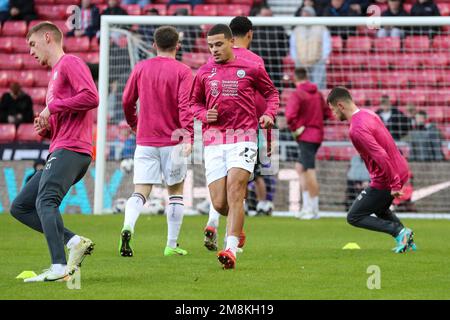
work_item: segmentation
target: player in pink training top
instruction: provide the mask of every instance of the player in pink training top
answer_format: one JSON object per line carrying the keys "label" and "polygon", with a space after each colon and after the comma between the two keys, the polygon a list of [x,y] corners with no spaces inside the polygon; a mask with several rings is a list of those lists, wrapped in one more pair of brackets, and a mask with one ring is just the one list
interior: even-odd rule
{"label": "player in pink training top", "polygon": [[[192,72],[190,68],[174,59],[179,48],[179,35],[175,27],[163,26],[155,30],[153,45],[157,52],[156,57],[139,62],[134,68],[126,85],[123,96],[123,107],[128,124],[137,133],[136,146],[134,158],[134,192],[126,203],[124,225],[121,233],[119,251],[121,256],[128,257],[133,256],[133,250],[130,243],[134,230],[135,224],[152,189],[153,185],[162,183],[162,174],[168,187],[169,203],[166,209],[168,232],[167,242],[164,252],[164,256],[181,255],[186,255],[188,251],[178,248],[177,242],[183,219],[183,187],[187,169],[186,159],[182,155],[187,156],[190,152],[193,133],[193,117],[189,107],[189,95],[193,79]],[[140,104],[139,113],[137,114],[136,102],[139,98]]]}
{"label": "player in pink training top", "polygon": [[[246,17],[242,16],[238,16],[232,19],[229,26],[232,32],[234,41],[233,50],[234,55],[259,64],[264,67],[264,61],[261,57],[249,50],[253,35],[253,26],[251,21]],[[218,235],[217,230],[219,226],[219,221],[220,213],[215,210],[214,206],[210,204],[209,213],[209,218],[206,226],[204,230],[204,245],[208,250],[215,251],[218,249],[217,240]],[[258,92],[256,92],[255,101],[255,105],[257,109],[257,116],[258,118],[264,114],[267,106],[264,97]],[[263,178],[257,174],[259,171],[259,165],[257,161],[255,169],[255,186],[259,193],[265,192],[266,188]],[[245,235],[244,230],[240,236],[239,248],[243,247],[245,243]],[[208,62],[213,62],[215,59],[211,56]],[[264,208],[265,208],[271,205],[267,203],[264,203]]]}
{"label": "player in pink training top", "polygon": [[[93,250],[93,244],[91,240],[79,236],[64,227],[63,221],[59,211],[59,206],[72,185],[82,179],[89,167],[92,156],[92,132],[93,118],[92,113],[98,105],[98,94],[91,74],[86,64],[77,57],[65,54],[63,50],[62,33],[59,28],[50,22],[42,22],[31,28],[26,37],[30,49],[30,53],[40,65],[52,67],[52,71],[47,93],[46,107],[35,120],[34,126],[38,134],[51,139],[49,154],[44,169],[36,173],[25,186],[13,202],[10,210],[12,215],[22,223],[39,232],[43,232],[47,240],[52,261],[52,267],[35,277],[24,280],[27,282],[55,281],[64,279],[68,275],[72,275],[80,265],[85,256]],[[69,249],[69,258],[66,262],[64,244]]]}
{"label": "player in pink training top", "polygon": [[[234,42],[230,28],[226,25],[219,24],[212,27],[208,33],[207,38],[210,51],[215,60],[201,67],[196,75],[191,93],[191,107],[196,118],[201,120],[206,129],[203,135],[205,160],[206,178],[213,206],[221,214],[227,216],[227,242],[225,250],[219,252],[218,257],[224,268],[229,269],[235,267],[237,249],[244,222],[244,210],[243,203],[249,178],[254,169],[257,153],[256,138],[258,123],[264,128],[269,128],[273,126],[279,103],[278,93],[264,68],[258,64],[234,55],[232,47]],[[255,91],[259,92],[266,98],[267,108],[264,114],[258,119],[255,104]]]}
{"label": "player in pink training top", "polygon": [[[390,234],[395,238],[397,245],[393,250],[397,253],[403,253],[410,249],[415,250],[412,230],[406,228],[389,208],[394,198],[402,195],[402,188],[407,181],[409,171],[407,161],[400,153],[391,135],[378,116],[372,111],[358,108],[354,103],[348,90],[341,87],[335,87],[328,96],[327,101],[337,119],[350,122],[349,136],[354,146],[363,159],[370,174],[371,180],[370,186],[361,193],[355,201],[348,212],[347,221],[353,226]],[[376,217],[370,216],[374,213]]]}

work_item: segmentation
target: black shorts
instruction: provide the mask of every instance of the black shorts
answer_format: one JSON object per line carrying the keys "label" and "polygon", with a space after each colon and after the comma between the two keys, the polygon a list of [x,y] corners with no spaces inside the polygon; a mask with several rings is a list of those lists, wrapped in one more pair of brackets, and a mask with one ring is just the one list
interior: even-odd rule
{"label": "black shorts", "polygon": [[317,143],[313,143],[301,141],[298,142],[298,143],[300,151],[299,159],[300,165],[301,163],[304,169],[304,170],[313,169],[315,169],[315,160],[318,149],[319,149],[321,144]]}

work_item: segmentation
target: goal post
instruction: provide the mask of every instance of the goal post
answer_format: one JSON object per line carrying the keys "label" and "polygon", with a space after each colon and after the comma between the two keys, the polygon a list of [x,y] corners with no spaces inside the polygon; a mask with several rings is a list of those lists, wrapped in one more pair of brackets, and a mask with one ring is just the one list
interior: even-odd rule
{"label": "goal post", "polygon": [[[249,17],[256,29],[266,27],[267,32],[276,27],[285,32],[285,39],[278,39],[280,34],[275,33],[270,37],[255,37],[251,49],[264,57],[268,71],[280,92],[281,104],[279,121],[280,133],[286,133],[279,143],[282,167],[275,179],[274,203],[276,211],[290,213],[300,209],[301,195],[295,169],[297,153],[296,144],[286,129],[284,110],[286,102],[293,89],[293,69],[297,63],[295,57],[290,57],[289,37],[295,26],[325,26],[329,29],[332,48],[324,66],[326,85],[320,89],[324,95],[334,86],[340,85],[349,87],[358,105],[377,111],[384,95],[389,96],[393,105],[410,118],[409,133],[414,131],[413,115],[407,114],[407,107],[413,105],[418,110],[428,111],[428,123],[433,123],[440,132],[439,144],[444,158],[427,160],[417,159],[411,161],[411,167],[414,178],[413,196],[419,212],[445,212],[450,204],[450,192],[446,182],[450,181],[448,162],[450,143],[450,79],[450,46],[444,42],[438,46],[436,38],[450,40],[450,17],[391,17],[301,17]],[[138,30],[163,25],[171,25],[178,28],[193,27],[200,31],[196,33],[184,32],[184,39],[190,43],[179,56],[181,61],[190,65],[194,73],[205,59],[207,48],[206,41],[201,41],[205,36],[205,26],[221,23],[228,24],[233,17],[127,16],[101,16],[99,83],[100,104],[98,109],[95,171],[94,214],[100,214],[110,210],[111,200],[105,198],[111,192],[106,186],[113,183],[111,166],[118,167],[118,150],[110,151],[122,143],[114,134],[125,116],[118,111],[124,84],[134,64],[141,59],[152,57],[151,44],[145,42]],[[344,125],[334,121],[325,132],[325,140],[318,154],[318,174],[321,187],[321,206],[324,210],[341,212],[345,210],[345,189],[352,157],[355,153],[349,142]],[[192,165],[188,177],[190,181],[185,188],[190,198],[188,202],[193,210],[202,199],[208,199],[202,166]],[[416,30],[402,35],[398,50],[387,45],[378,45],[377,29],[394,26],[402,30]],[[113,195],[127,197],[131,194],[132,175],[123,175],[120,182],[110,188],[121,189]],[[408,134],[397,140],[400,149],[410,156],[413,145]],[[425,29],[433,26],[436,30],[432,35]],[[281,49],[280,40],[286,46]]]}

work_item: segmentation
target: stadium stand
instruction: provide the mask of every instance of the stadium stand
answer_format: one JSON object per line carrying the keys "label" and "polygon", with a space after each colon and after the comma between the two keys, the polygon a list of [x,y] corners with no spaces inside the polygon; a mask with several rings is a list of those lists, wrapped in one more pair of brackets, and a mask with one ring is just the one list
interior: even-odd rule
{"label": "stadium stand", "polygon": [[[413,104],[419,108],[426,108],[430,118],[438,123],[443,132],[449,133],[449,126],[445,123],[450,117],[444,108],[450,104],[450,95],[447,90],[439,90],[450,87],[450,76],[448,72],[450,58],[447,53],[450,48],[450,35],[438,35],[431,39],[426,36],[408,36],[403,39],[397,38],[376,38],[374,33],[368,33],[366,28],[362,28],[356,35],[344,39],[338,36],[332,36],[332,52],[327,68],[327,88],[337,85],[345,85],[350,88],[358,105],[373,108],[379,105],[382,94],[388,94],[395,103],[401,105]],[[32,21],[28,25],[22,21],[9,21],[4,23],[0,32],[0,92],[6,91],[11,81],[15,79],[25,87],[33,99],[35,112],[42,110],[45,100],[45,94],[49,73],[40,66],[28,55],[29,49],[23,38],[30,28],[41,21],[50,20],[57,24],[65,34],[68,30],[65,19],[71,13],[67,12],[68,5],[79,4],[80,1],[68,0],[35,0],[35,6],[40,20]],[[193,7],[189,5],[168,5],[168,0],[156,0],[142,9],[137,5],[123,6],[129,15],[145,14],[151,8],[157,9],[160,15],[171,15],[181,8],[187,9],[189,14],[197,16],[222,16],[248,15],[252,6],[262,1],[250,0],[205,0],[204,4]],[[89,63],[99,63],[99,48],[98,39],[78,38],[65,38],[65,50],[78,56]],[[203,34],[195,39],[192,52],[184,52],[180,59],[196,71],[208,59],[208,51]],[[327,130],[326,137],[327,141],[341,141],[347,139],[340,126],[331,124]],[[282,59],[285,82],[293,81],[294,62],[287,56]],[[320,157],[338,159],[345,158],[340,150],[335,151],[323,148]],[[450,2],[443,0],[437,0],[437,4],[443,16],[450,15]],[[281,93],[281,114],[293,89],[286,86]],[[92,3],[98,6],[101,12],[106,6],[107,0],[93,0]],[[405,11],[410,12],[413,1],[405,1]],[[20,140],[25,135],[20,131],[16,138]],[[415,95],[408,94],[411,88],[415,89]],[[368,53],[372,54],[370,63],[366,58]],[[426,71],[440,69],[442,73]],[[11,140],[10,134],[6,140]]]}

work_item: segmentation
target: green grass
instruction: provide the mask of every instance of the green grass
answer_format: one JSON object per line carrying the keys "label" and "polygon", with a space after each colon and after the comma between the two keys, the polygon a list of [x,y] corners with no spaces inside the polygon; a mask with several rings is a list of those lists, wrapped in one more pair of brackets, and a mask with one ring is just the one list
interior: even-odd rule
{"label": "green grass", "polygon": [[[290,218],[247,218],[245,227],[247,236],[245,250],[238,258],[236,270],[222,270],[213,252],[207,251],[203,246],[203,229],[206,217],[185,217],[180,242],[183,248],[189,251],[189,256],[163,257],[166,234],[166,221],[164,216],[142,216],[138,222],[134,244],[136,252],[134,258],[123,258],[118,255],[118,238],[121,228],[123,216],[94,216],[68,215],[64,216],[66,226],[76,232],[93,239],[96,244],[93,256],[87,257],[82,267],[81,290],[69,290],[64,283],[42,283],[26,284],[14,278],[23,270],[33,270],[37,272],[49,265],[49,256],[47,246],[42,235],[27,228],[16,221],[9,214],[0,214],[0,299],[258,299],[450,299],[450,244],[449,239],[450,221],[436,220],[405,220],[405,225],[415,229],[418,252],[399,255],[390,252],[395,243],[390,236],[351,227],[342,219],[323,219],[316,221],[301,221]],[[372,264],[381,268],[381,290],[371,290],[367,289],[367,269]],[[362,250],[341,250],[347,242],[357,242]],[[222,218],[219,238],[221,243],[225,222]]]}

